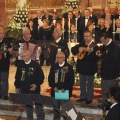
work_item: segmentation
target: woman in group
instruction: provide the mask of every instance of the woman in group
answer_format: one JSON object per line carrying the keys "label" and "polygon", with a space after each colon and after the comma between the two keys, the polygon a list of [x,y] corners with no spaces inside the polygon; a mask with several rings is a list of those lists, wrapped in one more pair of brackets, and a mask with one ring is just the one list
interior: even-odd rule
{"label": "woman in group", "polygon": [[71,25],[70,34],[68,31],[67,35],[67,39],[66,37],[67,41],[68,43],[70,39],[70,42],[80,42],[80,36],[79,32],[76,31],[76,27],[74,23],[72,23]]}
{"label": "woman in group", "polygon": [[53,30],[51,26],[49,26],[49,20],[48,19],[44,19],[43,22],[43,27],[40,27],[39,30],[39,38],[40,40],[51,41],[52,39]]}
{"label": "woman in group", "polygon": [[90,20],[89,20],[85,29],[85,31],[88,30],[92,33],[92,37],[94,42],[98,42],[99,41],[98,32],[98,31],[95,25],[94,21]]}
{"label": "woman in group", "polygon": [[31,37],[35,39],[36,41],[38,37],[37,35],[37,32],[34,26],[33,21],[32,19],[29,19],[27,25],[25,26],[29,28],[31,33]]}
{"label": "woman in group", "polygon": [[61,37],[63,40],[67,40],[65,39],[67,35],[67,32],[64,28],[63,30],[64,25],[63,27],[64,24],[62,25],[61,21],[57,21],[55,25],[55,28],[53,29],[58,29],[62,30],[62,37]]}

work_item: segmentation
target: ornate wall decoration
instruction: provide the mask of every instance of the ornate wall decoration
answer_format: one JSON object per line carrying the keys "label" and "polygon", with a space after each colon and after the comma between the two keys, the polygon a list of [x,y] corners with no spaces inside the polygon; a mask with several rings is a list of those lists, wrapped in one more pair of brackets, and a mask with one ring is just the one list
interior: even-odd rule
{"label": "ornate wall decoration", "polygon": [[101,9],[102,7],[102,0],[92,0],[92,8],[97,9]]}
{"label": "ornate wall decoration", "polygon": [[[28,5],[29,5],[30,9],[35,9],[48,7],[49,8],[55,7],[56,8],[64,5],[64,2],[67,0],[26,0]],[[14,10],[14,9],[16,6],[18,0],[5,0],[6,8],[6,10]]]}

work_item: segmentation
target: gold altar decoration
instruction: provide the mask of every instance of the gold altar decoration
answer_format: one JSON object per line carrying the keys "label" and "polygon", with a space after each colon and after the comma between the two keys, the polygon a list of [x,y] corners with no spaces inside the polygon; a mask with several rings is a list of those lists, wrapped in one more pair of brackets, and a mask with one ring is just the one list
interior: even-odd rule
{"label": "gold altar decoration", "polygon": [[[64,4],[66,0],[26,0],[26,4],[31,8],[29,9],[38,9],[48,7],[48,8],[52,8],[52,7],[56,8],[61,6],[61,8]],[[5,2],[6,6],[5,4],[6,8],[6,10],[14,10],[14,9],[16,6],[18,0],[6,0]]]}

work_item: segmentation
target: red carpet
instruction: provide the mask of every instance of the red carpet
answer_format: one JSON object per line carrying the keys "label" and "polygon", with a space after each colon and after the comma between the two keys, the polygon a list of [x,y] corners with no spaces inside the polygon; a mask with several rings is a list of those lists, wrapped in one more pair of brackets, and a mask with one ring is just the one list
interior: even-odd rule
{"label": "red carpet", "polygon": [[[79,98],[80,90],[80,88],[79,87],[75,87],[74,85],[73,90],[72,97],[76,99]],[[100,98],[102,98],[101,91],[100,87],[98,90],[98,88],[94,88],[94,94],[93,99]],[[50,93],[51,92],[51,88],[47,88],[49,89],[46,89],[46,92]]]}

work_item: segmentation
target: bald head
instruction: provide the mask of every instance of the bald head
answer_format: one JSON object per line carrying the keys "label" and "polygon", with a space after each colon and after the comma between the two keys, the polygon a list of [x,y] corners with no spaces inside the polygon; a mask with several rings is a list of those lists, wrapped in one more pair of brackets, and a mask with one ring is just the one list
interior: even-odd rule
{"label": "bald head", "polygon": [[64,53],[60,51],[61,52],[58,52],[56,56],[57,60],[58,63],[62,64],[65,60],[65,54]]}
{"label": "bald head", "polygon": [[30,61],[30,51],[28,50],[24,50],[22,53],[22,58],[24,62],[26,62]]}

